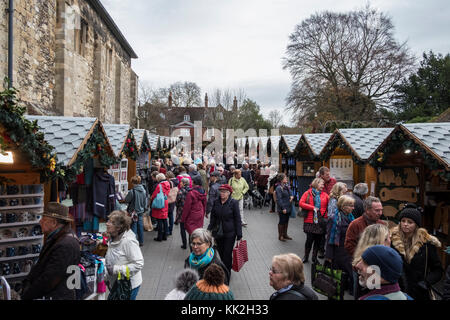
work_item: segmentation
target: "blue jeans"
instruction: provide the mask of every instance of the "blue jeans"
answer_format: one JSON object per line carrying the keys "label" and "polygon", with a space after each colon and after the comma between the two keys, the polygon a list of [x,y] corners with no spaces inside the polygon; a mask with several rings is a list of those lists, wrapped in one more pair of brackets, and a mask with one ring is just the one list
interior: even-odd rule
{"label": "blue jeans", "polygon": [[132,231],[136,234],[139,244],[142,245],[144,244],[144,237],[143,218],[143,213],[139,214],[138,215],[138,220],[137,222],[133,222],[131,226]]}
{"label": "blue jeans", "polygon": [[131,293],[130,300],[136,300],[140,287],[139,285],[138,287],[137,287],[133,289],[132,289]]}

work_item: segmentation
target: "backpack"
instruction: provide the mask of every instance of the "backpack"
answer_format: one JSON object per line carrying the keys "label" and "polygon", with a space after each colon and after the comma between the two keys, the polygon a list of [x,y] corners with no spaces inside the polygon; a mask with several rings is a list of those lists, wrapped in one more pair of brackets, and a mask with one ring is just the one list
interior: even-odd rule
{"label": "backpack", "polygon": [[170,204],[175,202],[176,200],[177,195],[179,190],[178,187],[175,186],[174,187],[172,182],[170,182],[172,187],[169,192],[168,197],[168,203]]}
{"label": "backpack", "polygon": [[162,188],[161,183],[159,184],[160,190],[159,192],[153,201],[152,204],[152,208],[157,209],[163,209],[165,206],[165,200],[167,200],[167,196],[165,195],[164,194]]}

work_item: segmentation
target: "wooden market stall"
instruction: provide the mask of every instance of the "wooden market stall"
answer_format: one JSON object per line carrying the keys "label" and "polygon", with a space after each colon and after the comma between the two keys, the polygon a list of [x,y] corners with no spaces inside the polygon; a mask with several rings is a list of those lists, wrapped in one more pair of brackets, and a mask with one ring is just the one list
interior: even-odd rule
{"label": "wooden market stall", "polygon": [[129,125],[121,124],[104,124],[104,128],[112,148],[116,157],[120,159],[120,163],[114,164],[109,168],[108,173],[114,177],[116,193],[120,193],[121,197],[126,195],[131,187],[131,178],[137,174],[137,162],[139,155],[139,150],[132,129]]}
{"label": "wooden market stall", "polygon": [[412,202],[424,208],[423,225],[428,231],[437,236],[443,244],[441,248],[441,261],[448,266],[447,256],[444,251],[446,247],[450,245],[449,218],[450,198],[450,122],[443,123],[419,123],[398,125],[376,150],[369,160],[371,165],[376,168],[378,175],[376,194],[384,203],[384,214],[397,223],[398,214],[405,202]]}
{"label": "wooden market stall", "polygon": [[[44,187],[43,183],[58,178],[59,169],[56,164],[57,158],[51,147],[44,139],[43,134],[37,132],[37,126],[28,120],[23,118],[24,109],[14,103],[15,97],[13,91],[5,91],[0,102],[0,272],[12,290],[19,291],[22,279],[28,274],[38,258],[42,247],[43,234],[39,223],[44,207]],[[8,104],[3,103],[8,99]]]}
{"label": "wooden market stall", "polygon": [[[64,171],[64,179],[57,184],[46,183],[45,188],[45,202],[52,201],[58,201],[68,206],[72,215],[75,219],[74,228],[77,233],[86,232],[98,232],[100,224],[106,222],[106,216],[113,210],[114,200],[114,186],[113,177],[107,174],[107,169],[119,161],[114,153],[101,122],[97,118],[74,117],[42,116],[25,116],[32,121],[36,121],[47,142],[55,149],[58,159]],[[105,202],[105,208],[93,204],[93,200],[96,196],[96,191],[105,188],[99,184],[101,178],[112,179],[109,184],[110,188],[104,190],[105,199],[99,199],[94,202]]]}
{"label": "wooden market stall", "polygon": [[133,129],[134,139],[135,137],[137,147],[138,149],[139,156],[136,162],[136,167],[138,171],[142,169],[147,169],[150,167],[151,155],[151,151],[150,142],[148,136],[148,131],[144,129]]}
{"label": "wooden market stall", "polygon": [[331,133],[313,133],[309,134],[303,134],[297,144],[294,150],[294,155],[296,162],[297,188],[297,197],[299,201],[302,194],[308,190],[311,183],[314,178],[316,173],[322,165],[323,163],[319,156],[323,148],[331,136]]}
{"label": "wooden market stall", "polygon": [[336,129],[326,144],[321,152],[320,157],[324,162],[324,165],[330,169],[330,174],[339,181],[346,183],[349,190],[352,190],[356,183],[364,182],[368,184],[370,194],[374,194],[377,180],[377,173],[373,167],[368,162],[368,160],[375,150],[386,138],[393,130],[393,128],[358,128],[356,129]]}
{"label": "wooden market stall", "polygon": [[301,134],[291,134],[287,135],[282,135],[279,145],[280,159],[281,166],[281,170],[288,178],[290,184],[291,190],[295,196],[298,194],[298,183],[296,167],[296,160],[294,152],[299,141],[301,137]]}

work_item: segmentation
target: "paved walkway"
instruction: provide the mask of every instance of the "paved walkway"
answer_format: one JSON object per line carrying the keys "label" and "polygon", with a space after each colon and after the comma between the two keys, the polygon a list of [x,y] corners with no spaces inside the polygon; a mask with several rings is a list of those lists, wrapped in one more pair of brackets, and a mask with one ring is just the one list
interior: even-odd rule
{"label": "paved walkway", "polygon": [[[268,300],[274,290],[269,284],[269,270],[273,255],[292,252],[303,258],[304,250],[305,235],[302,230],[303,221],[299,217],[290,220],[288,234],[294,239],[286,242],[279,241],[277,231],[278,215],[268,213],[269,209],[266,207],[262,209],[245,210],[245,218],[248,224],[247,228],[243,228],[243,238],[247,240],[249,256],[249,260],[238,273],[232,271],[230,286],[237,300]],[[181,249],[181,240],[179,232],[179,226],[174,226],[173,235],[169,237],[167,241],[159,242],[154,241],[157,232],[145,232],[145,244],[143,250],[145,265],[143,272],[143,283],[139,293],[138,300],[162,300],[174,287],[174,280],[176,273],[184,267],[184,261],[190,251]],[[311,262],[305,264],[306,283],[310,286],[310,272]],[[205,218],[205,226],[209,225],[209,220]],[[319,299],[327,299],[321,295]]]}

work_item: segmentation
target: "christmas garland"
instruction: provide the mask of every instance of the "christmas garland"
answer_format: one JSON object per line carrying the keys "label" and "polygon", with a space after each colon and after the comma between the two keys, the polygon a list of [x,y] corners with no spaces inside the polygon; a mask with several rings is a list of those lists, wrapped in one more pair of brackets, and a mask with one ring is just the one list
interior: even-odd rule
{"label": "christmas garland", "polygon": [[18,91],[14,88],[9,88],[0,93],[0,122],[4,129],[0,136],[0,150],[3,152],[12,147],[18,148],[29,160],[32,167],[40,171],[41,182],[45,182],[51,180],[64,176],[64,171],[57,162],[57,157],[52,146],[47,143],[44,139],[44,134],[40,132],[36,121],[29,121],[24,116],[26,109],[18,104],[17,93]]}
{"label": "christmas garland", "polygon": [[144,134],[143,139],[140,151],[141,153],[144,152],[144,153],[152,151],[149,143],[148,137],[146,132],[144,132]]}
{"label": "christmas garland", "polygon": [[389,141],[384,145],[384,148],[375,155],[369,160],[370,165],[376,168],[384,165],[388,157],[394,153],[400,150],[405,149],[403,150],[409,149],[413,152],[416,152],[423,157],[425,165],[431,170],[436,170],[441,177],[446,181],[450,181],[450,172],[445,170],[445,168],[436,158],[420,145],[418,144],[408,136],[400,129],[399,129],[392,133]]}
{"label": "christmas garland", "polygon": [[136,161],[139,155],[138,152],[138,148],[133,134],[131,130],[130,129],[124,146],[124,147],[122,151],[122,158],[128,157],[135,161]]}
{"label": "christmas garland", "polygon": [[63,179],[64,183],[70,183],[76,180],[76,176],[82,172],[84,164],[90,159],[95,156],[99,159],[101,166],[108,168],[117,163],[121,160],[116,157],[108,152],[106,147],[107,143],[105,136],[100,129],[100,125],[98,123],[88,141],[80,152],[78,152],[77,157],[75,161],[71,166],[66,169],[66,173]]}
{"label": "christmas garland", "polygon": [[326,161],[331,158],[332,153],[334,152],[337,147],[341,148],[348,152],[352,157],[355,164],[361,165],[365,164],[365,162],[361,160],[347,144],[338,133],[334,133],[330,143],[326,145],[325,150],[320,154],[320,158],[321,160]]}
{"label": "christmas garland", "polygon": [[[294,155],[297,160],[300,161],[317,161],[319,160],[318,156],[315,156],[312,151],[309,147],[307,143],[303,140],[303,137],[302,137],[299,142],[299,143],[294,151]],[[308,154],[308,155],[303,154],[305,153],[300,153],[300,149],[301,151],[304,147],[307,150]]]}

